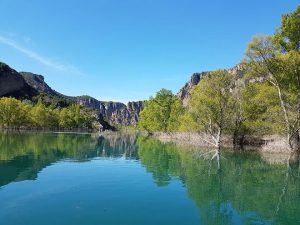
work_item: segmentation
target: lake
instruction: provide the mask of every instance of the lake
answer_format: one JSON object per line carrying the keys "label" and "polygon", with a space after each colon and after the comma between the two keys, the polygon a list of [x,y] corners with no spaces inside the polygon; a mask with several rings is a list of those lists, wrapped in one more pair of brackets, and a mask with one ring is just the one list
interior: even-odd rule
{"label": "lake", "polygon": [[178,147],[174,144],[162,143],[158,140],[121,134],[107,135],[103,137],[95,134],[13,133],[0,133],[0,225],[74,225],[78,224],[91,225],[159,225],[240,224],[300,224],[300,180],[299,157],[261,155],[253,152],[248,153],[221,150],[220,169],[215,159],[210,161],[212,155],[204,154],[205,149],[188,147]]}

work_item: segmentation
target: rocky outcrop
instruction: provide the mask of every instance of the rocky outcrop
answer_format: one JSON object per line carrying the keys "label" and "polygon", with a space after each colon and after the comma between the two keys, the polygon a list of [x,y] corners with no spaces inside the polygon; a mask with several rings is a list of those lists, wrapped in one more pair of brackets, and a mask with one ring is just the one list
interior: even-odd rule
{"label": "rocky outcrop", "polygon": [[43,76],[41,75],[34,74],[29,72],[20,72],[19,74],[25,79],[26,83],[32,87],[40,92],[43,92],[50,95],[55,96],[59,96],[59,97],[63,96],[63,95],[57,92],[50,87],[48,85],[45,81]]}
{"label": "rocky outcrop", "polygon": [[129,102],[128,105],[118,102],[112,102],[100,101],[92,97],[87,95],[74,97],[64,95],[52,89],[45,81],[43,76],[35,74],[28,72],[20,72],[27,84],[28,84],[32,87],[40,92],[46,93],[48,95],[57,97],[62,98],[71,103],[77,103],[85,107],[93,109],[97,111],[101,114],[100,118],[107,121],[111,124],[118,125],[136,125],[138,121],[139,114],[143,107],[143,101],[135,102]]}
{"label": "rocky outcrop", "polygon": [[133,102],[129,102],[126,106],[124,103],[116,102],[110,102],[100,101],[96,99],[89,96],[78,96],[80,97],[75,97],[77,103],[85,107],[91,108],[96,110],[100,112],[103,116],[104,118],[110,122],[110,124],[119,125],[123,125],[127,126],[136,125],[138,121],[139,117],[139,114],[142,110],[144,105],[144,101]]}
{"label": "rocky outcrop", "polygon": [[181,100],[184,106],[187,106],[189,97],[191,93],[192,88],[198,84],[202,78],[209,72],[203,72],[199,73],[193,73],[191,79],[185,84],[183,88],[181,88],[177,95]]}
{"label": "rocky outcrop", "polygon": [[36,95],[39,93],[33,88],[28,85],[23,78],[18,72],[11,68],[7,65],[1,62],[0,63],[0,96],[9,96],[23,99],[26,98],[31,98]]}
{"label": "rocky outcrop", "polygon": [[114,124],[119,124],[127,126],[134,125],[136,125],[139,119],[139,113],[143,110],[144,104],[144,102],[142,101],[138,101],[136,102],[130,102],[124,107],[120,110],[118,110],[112,113],[111,118],[111,122]]}
{"label": "rocky outcrop", "polygon": [[[184,106],[187,106],[188,104],[188,100],[191,93],[192,88],[198,84],[203,78],[203,77],[211,72],[212,71],[205,71],[207,72],[196,73],[192,74],[192,76],[190,80],[185,84],[183,88],[181,88],[179,92],[177,94],[178,98],[180,98]],[[240,65],[236,65],[235,67],[225,70],[232,74],[237,76],[239,78],[244,77],[242,76],[246,73],[245,72],[244,68]]]}
{"label": "rocky outcrop", "polygon": [[[28,99],[32,100],[33,97],[42,94],[44,102],[45,101],[63,108],[69,104],[77,103],[85,107],[95,110],[102,122],[104,128],[107,129],[111,128],[108,124],[129,126],[137,124],[140,112],[143,108],[143,101],[133,102],[129,102],[126,106],[124,103],[107,101],[101,101],[89,96],[83,96],[73,97],[64,95],[51,88],[45,81],[44,76],[28,72],[18,72],[7,65],[0,62],[0,96],[11,96],[20,99]],[[110,122],[107,124],[103,121]]]}

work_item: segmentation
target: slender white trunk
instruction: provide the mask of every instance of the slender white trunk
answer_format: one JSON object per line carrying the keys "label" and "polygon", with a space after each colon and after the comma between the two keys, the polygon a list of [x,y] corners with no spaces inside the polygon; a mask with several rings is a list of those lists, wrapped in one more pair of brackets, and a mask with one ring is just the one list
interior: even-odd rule
{"label": "slender white trunk", "polygon": [[218,129],[218,131],[216,141],[216,146],[218,149],[219,151],[221,147],[221,138],[222,130],[220,126]]}
{"label": "slender white trunk", "polygon": [[290,151],[294,151],[295,149],[295,144],[293,138],[293,132],[291,128],[291,124],[290,123],[288,114],[283,97],[281,89],[279,86],[280,85],[276,85],[278,93],[278,95],[280,102],[281,107],[283,112],[285,123],[287,135],[287,142],[289,146]]}

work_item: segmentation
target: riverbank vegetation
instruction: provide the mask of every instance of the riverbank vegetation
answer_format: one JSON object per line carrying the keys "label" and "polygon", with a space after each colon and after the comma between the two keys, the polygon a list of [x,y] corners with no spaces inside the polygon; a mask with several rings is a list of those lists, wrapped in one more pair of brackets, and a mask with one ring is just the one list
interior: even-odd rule
{"label": "riverbank vegetation", "polygon": [[77,104],[73,104],[67,107],[62,108],[51,106],[47,106],[40,100],[35,104],[29,101],[22,101],[12,98],[2,97],[0,100],[0,128],[19,129],[64,129],[91,129],[95,128],[95,123],[97,119],[97,115],[91,110],[84,108]]}
{"label": "riverbank vegetation", "polygon": [[287,147],[292,151],[300,150],[300,135],[299,131],[300,125],[300,6],[293,12],[282,16],[281,24],[273,36],[256,36],[249,44],[244,58],[239,65],[243,75],[227,70],[217,70],[209,73],[192,89],[187,108],[183,106],[180,100],[169,91],[163,89],[148,101],[140,115],[139,127],[150,132],[156,131],[171,132],[177,131],[204,132],[212,137],[206,141],[220,149],[222,134],[232,135],[234,144],[242,144],[246,135],[257,135],[278,134],[286,136]]}

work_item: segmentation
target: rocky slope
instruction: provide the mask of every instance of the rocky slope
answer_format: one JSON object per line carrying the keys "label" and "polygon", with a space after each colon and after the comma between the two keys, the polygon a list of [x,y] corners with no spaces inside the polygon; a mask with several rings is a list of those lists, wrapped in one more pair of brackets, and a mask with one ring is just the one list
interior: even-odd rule
{"label": "rocky slope", "polygon": [[19,72],[19,73],[25,80],[27,84],[28,84],[35,89],[41,92],[43,92],[50,95],[55,96],[63,96],[63,95],[57,92],[50,87],[48,85],[45,81],[43,76],[41,75],[34,74],[29,72]]}
{"label": "rocky slope", "polygon": [[107,120],[110,124],[117,125],[124,125],[128,126],[132,125],[136,125],[138,121],[138,116],[143,107],[143,101],[135,102],[130,102],[126,105],[122,103],[118,102],[112,102],[100,101],[92,97],[86,95],[82,96],[73,97],[64,95],[52,89],[45,81],[43,76],[27,72],[20,72],[20,73],[29,85],[34,88],[41,92],[43,92],[48,95],[57,97],[65,99],[67,102],[71,102],[77,103],[85,107],[93,109],[97,111],[102,114],[103,118]]}
{"label": "rocky slope", "polygon": [[130,102],[126,105],[119,102],[111,102],[101,101],[89,96],[80,96],[74,97],[70,96],[66,96],[52,89],[45,81],[43,76],[28,72],[18,72],[7,65],[0,62],[0,96],[11,96],[20,99],[31,99],[35,96],[42,94],[43,98],[46,102],[53,103],[58,106],[65,106],[71,103],[77,103],[85,107],[95,110],[101,114],[101,118],[114,125],[125,125],[127,126],[136,125],[138,121],[138,116],[143,107],[143,101],[135,102]]}
{"label": "rocky slope", "polygon": [[111,124],[118,125],[125,125],[127,126],[136,125],[138,121],[139,115],[139,114],[142,110],[144,105],[144,101],[133,102],[129,102],[126,106],[124,103],[116,102],[112,102],[100,101],[96,99],[89,96],[78,96],[80,97],[75,97],[76,102],[81,105],[90,108],[98,110]]}
{"label": "rocky slope", "polygon": [[181,100],[182,101],[184,106],[187,106],[188,102],[188,99],[191,93],[192,88],[198,84],[202,78],[209,72],[202,72],[200,73],[193,73],[190,80],[183,86],[177,94],[177,95]]}
{"label": "rocky slope", "polygon": [[23,78],[18,72],[11,68],[7,65],[1,62],[0,63],[0,96],[10,96],[23,99],[26,98],[31,98],[39,93],[36,90],[26,83],[26,82]]}
{"label": "rocky slope", "polygon": [[[46,97],[55,99],[59,106],[64,106],[65,104],[76,103],[88,108],[95,110],[99,113],[101,118],[106,120],[112,125],[122,125],[129,126],[136,125],[139,118],[139,114],[142,110],[144,106],[144,101],[130,102],[126,105],[124,103],[114,102],[100,101],[88,95],[73,97],[64,95],[51,88],[45,81],[44,76],[26,72],[21,72],[19,73],[0,61],[0,96],[12,96],[18,98],[31,98],[41,93],[47,96]],[[198,84],[209,71],[205,72],[197,73],[192,74],[191,78],[176,95],[182,100],[184,106],[187,106],[190,94],[193,87]],[[227,69],[227,71],[240,77],[244,76],[244,71],[240,64],[230,69]]]}
{"label": "rocky slope", "polygon": [[[203,77],[211,72],[212,71],[205,71],[207,72],[196,73],[192,74],[191,78],[180,90],[177,94],[177,95],[182,101],[184,106],[187,106],[189,97],[191,93],[192,88],[198,84],[203,78]],[[245,71],[242,67],[241,65],[236,65],[235,67],[225,70],[228,71],[230,73],[239,77],[241,77],[244,75]]]}

